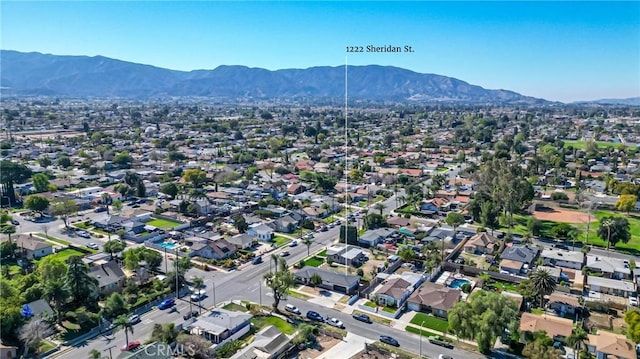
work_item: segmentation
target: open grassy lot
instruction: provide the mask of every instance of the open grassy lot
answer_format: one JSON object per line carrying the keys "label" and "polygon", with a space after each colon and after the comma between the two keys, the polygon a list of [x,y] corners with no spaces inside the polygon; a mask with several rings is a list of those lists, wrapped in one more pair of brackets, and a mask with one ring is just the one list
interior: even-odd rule
{"label": "open grassy lot", "polygon": [[284,320],[277,317],[271,316],[254,316],[251,320],[252,324],[256,326],[257,330],[258,331],[267,326],[273,325],[277,328],[282,332],[289,335],[293,334],[295,332],[295,328],[292,324],[288,323]]}
{"label": "open grassy lot", "polygon": [[181,223],[164,219],[155,218],[148,222],[146,222],[146,225],[152,226],[158,228],[168,230],[166,229],[171,229],[181,224]]}
{"label": "open grassy lot", "polygon": [[248,311],[247,308],[241,305],[234,303],[228,303],[222,308],[227,310],[234,311],[246,312]]}
{"label": "open grassy lot", "polygon": [[447,321],[422,313],[417,313],[410,322],[419,326],[423,326],[425,328],[429,328],[441,332],[446,332],[449,325]]}
{"label": "open grassy lot", "polygon": [[[599,221],[605,217],[610,216],[625,217],[629,222],[630,226],[631,240],[627,243],[618,242],[615,247],[616,250],[630,252],[636,254],[640,253],[640,217],[636,215],[629,215],[611,212],[609,211],[595,211],[592,215],[598,219],[598,222],[592,222],[589,229],[589,237],[588,244],[606,248],[606,240],[597,236],[597,231],[599,227]],[[586,230],[586,223],[575,225],[581,230],[577,240],[584,243]]]}
{"label": "open grassy lot", "polygon": [[[586,147],[586,141],[563,141],[565,147],[571,146],[575,149],[584,150]],[[622,144],[618,142],[614,142],[596,141],[597,147],[600,148],[611,148],[609,147],[617,148],[617,147],[622,145]],[[636,146],[628,146],[628,147],[632,148]]]}

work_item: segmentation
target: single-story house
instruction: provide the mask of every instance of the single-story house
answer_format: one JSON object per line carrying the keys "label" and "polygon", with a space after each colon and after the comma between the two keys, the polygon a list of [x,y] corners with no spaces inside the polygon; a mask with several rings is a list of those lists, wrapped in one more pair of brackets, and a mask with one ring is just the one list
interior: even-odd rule
{"label": "single-story house", "polygon": [[235,246],[239,249],[246,249],[252,246],[257,242],[255,237],[249,235],[245,233],[240,233],[242,234],[235,235],[228,239],[227,240],[227,241]]}
{"label": "single-story house", "polygon": [[499,268],[501,272],[505,272],[516,275],[522,274],[525,270],[524,265],[522,262],[509,259],[502,259],[499,263]]}
{"label": "single-story house", "polygon": [[526,340],[526,337],[531,335],[535,332],[540,331],[545,331],[548,337],[559,341],[569,337],[571,335],[573,327],[573,320],[547,315],[537,315],[532,313],[524,312],[520,319],[519,331],[521,334],[521,340]]}
{"label": "single-story house", "polygon": [[198,317],[193,323],[189,324],[190,334],[200,336],[213,343],[219,346],[230,340],[238,339],[250,331],[252,315],[247,313],[231,311],[221,308],[217,308]]}
{"label": "single-story house", "polygon": [[379,289],[375,293],[379,305],[397,307],[402,304],[407,297],[413,292],[413,284],[402,278],[394,278],[389,280]]}
{"label": "single-story house", "polygon": [[636,347],[632,341],[628,339],[623,335],[613,333],[604,331],[598,331],[598,335],[590,334],[588,336],[587,350],[591,353],[595,355],[597,359],[605,359],[609,358],[624,359],[637,359]]}
{"label": "single-story house", "polygon": [[265,327],[257,333],[255,335],[252,343],[231,357],[231,359],[268,359],[277,358],[290,347],[291,338],[290,338],[273,325],[270,325]]}
{"label": "single-story house", "polygon": [[344,274],[319,268],[307,266],[294,273],[296,280],[297,281],[304,284],[310,284],[310,279],[314,274],[318,274],[322,279],[322,283],[318,286],[338,292],[350,294],[354,293],[358,289],[360,281],[360,276]]}
{"label": "single-story house", "polygon": [[278,218],[271,222],[266,224],[278,232],[287,233],[292,233],[297,229],[299,222],[293,218],[289,215],[285,215],[285,216]]}
{"label": "single-story house", "polygon": [[541,250],[537,247],[531,247],[527,245],[514,245],[504,249],[500,256],[501,260],[509,260],[519,262],[523,264],[524,269],[531,268],[532,264],[538,255]]}
{"label": "single-story house", "polygon": [[230,243],[223,239],[212,241],[205,239],[193,243],[190,248],[189,256],[192,257],[196,256],[208,259],[223,259],[231,257],[236,252],[236,248]]}
{"label": "single-story house", "polygon": [[327,260],[331,260],[334,262],[346,265],[358,267],[364,263],[366,256],[363,249],[359,247],[355,246],[334,245],[326,249]]}
{"label": "single-story house", "polygon": [[541,257],[545,265],[550,265],[580,270],[584,263],[584,255],[582,252],[576,251],[563,250],[554,248],[545,248],[542,252]]}
{"label": "single-story house", "polygon": [[461,291],[457,289],[447,287],[443,285],[430,282],[425,282],[408,298],[407,303],[408,309],[416,311],[429,312],[438,317],[446,319],[448,315],[448,311],[459,301]]}
{"label": "single-story house", "polygon": [[126,277],[122,269],[116,261],[111,261],[107,263],[99,265],[95,265],[89,268],[89,275],[96,279],[98,282],[98,293],[105,296],[120,290],[123,286]]}
{"label": "single-story house", "polygon": [[589,267],[590,272],[601,273],[606,277],[613,279],[632,279],[632,272],[629,261],[625,259],[598,256],[589,254],[586,259],[586,267]]}
{"label": "single-story house", "polygon": [[580,307],[579,303],[578,298],[567,294],[557,292],[553,292],[553,293],[549,295],[549,299],[547,304],[547,308],[554,311],[558,316],[565,317],[569,317],[573,318],[575,314],[576,308]]}
{"label": "single-story house", "polygon": [[29,308],[32,314],[32,318],[41,318],[46,319],[54,317],[55,313],[51,307],[48,302],[43,299],[39,299],[26,304]]}
{"label": "single-story house", "polygon": [[272,241],[274,234],[274,230],[270,227],[265,224],[261,223],[255,223],[250,225],[246,232],[249,235],[253,236],[259,240],[267,242]]}
{"label": "single-story house", "polygon": [[20,253],[24,258],[37,259],[49,255],[53,253],[53,246],[49,243],[44,240],[33,236],[32,234],[26,235],[21,234],[14,239],[17,246],[17,253]]}
{"label": "single-story house", "polygon": [[465,252],[469,253],[473,253],[492,254],[498,247],[499,240],[486,232],[480,232],[473,236],[465,243],[464,248]]}
{"label": "single-story house", "polygon": [[374,247],[382,242],[391,235],[394,231],[388,228],[379,228],[372,230],[367,230],[363,235],[358,238],[358,243],[363,246]]}
{"label": "single-story house", "polygon": [[636,284],[632,281],[626,281],[600,277],[594,276],[587,276],[587,282],[590,291],[622,297],[636,296]]}

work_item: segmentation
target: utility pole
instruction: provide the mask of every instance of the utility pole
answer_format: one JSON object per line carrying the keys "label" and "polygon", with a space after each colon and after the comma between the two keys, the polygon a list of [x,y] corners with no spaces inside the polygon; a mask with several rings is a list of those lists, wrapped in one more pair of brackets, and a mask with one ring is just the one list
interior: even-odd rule
{"label": "utility pole", "polygon": [[216,307],[217,303],[216,299],[216,295],[215,282],[212,282],[213,292],[214,308]]}
{"label": "utility pole", "polygon": [[112,353],[111,349],[116,347],[114,346],[112,346],[102,351],[107,351],[108,349],[109,353],[109,358],[112,359],[113,359],[112,354]]}
{"label": "utility pole", "polygon": [[167,247],[164,247],[164,251],[165,267],[165,275],[169,274],[168,273],[168,266],[167,251]]}
{"label": "utility pole", "polygon": [[179,297],[179,281],[178,262],[178,253],[176,248],[174,261],[175,265],[175,269],[176,285],[176,299],[180,298]]}

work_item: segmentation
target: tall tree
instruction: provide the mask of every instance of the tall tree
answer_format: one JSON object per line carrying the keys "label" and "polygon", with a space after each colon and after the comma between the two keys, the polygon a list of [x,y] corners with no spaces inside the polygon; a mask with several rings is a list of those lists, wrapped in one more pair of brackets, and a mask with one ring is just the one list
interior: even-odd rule
{"label": "tall tree", "polygon": [[310,238],[306,237],[302,239],[302,243],[307,247],[308,252],[308,256],[310,256],[310,248],[314,241],[313,238]]}
{"label": "tall tree", "polygon": [[126,343],[125,346],[128,346],[129,342],[128,336],[130,332],[132,334],[134,333],[134,329],[133,325],[128,319],[126,315],[120,315],[115,319],[113,323],[116,328],[121,328],[124,330]]}
{"label": "tall tree", "polygon": [[40,343],[46,338],[53,334],[53,331],[50,325],[43,320],[39,318],[33,318],[27,322],[20,328],[19,333],[19,337],[21,341],[25,344],[25,351],[23,357],[27,358],[30,357],[28,354],[30,348],[34,347],[38,348]]}
{"label": "tall tree", "polygon": [[175,183],[168,183],[164,185],[160,188],[160,192],[165,194],[169,196],[173,199],[179,193],[179,189]]}
{"label": "tall tree", "polygon": [[42,173],[35,173],[31,178],[34,187],[37,193],[38,192],[45,192],[49,190],[50,181],[47,175]]}
{"label": "tall tree", "polygon": [[50,304],[52,304],[56,314],[56,319],[57,323],[61,323],[61,319],[60,311],[62,306],[65,302],[68,297],[69,293],[62,278],[61,277],[51,279],[45,283],[44,296]]}
{"label": "tall tree", "polygon": [[493,236],[494,230],[498,228],[499,224],[498,217],[498,213],[493,202],[488,200],[481,204],[480,217],[481,222],[483,226],[490,229]]}
{"label": "tall tree", "polygon": [[615,208],[619,210],[620,211],[627,212],[628,215],[630,211],[634,209],[638,201],[638,197],[636,195],[630,194],[622,194],[619,198],[615,204]]}
{"label": "tall tree", "polygon": [[101,194],[101,202],[105,207],[108,215],[109,213],[109,206],[112,202],[111,196],[107,193],[105,192]]}
{"label": "tall tree", "polygon": [[382,203],[379,202],[374,205],[374,209],[378,210],[379,211],[379,215],[382,216],[383,214],[383,212],[386,207],[383,203]]}
{"label": "tall tree", "polygon": [[68,269],[65,278],[65,282],[68,289],[73,298],[74,301],[79,302],[93,298],[97,295],[98,283],[96,279],[89,274],[89,269],[79,256],[70,256],[67,260]]}
{"label": "tall tree", "polygon": [[601,219],[597,234],[603,239],[607,241],[607,250],[609,250],[611,245],[615,246],[619,242],[627,243],[631,239],[630,230],[630,224],[626,218],[614,216],[609,216]]}
{"label": "tall tree", "polygon": [[468,301],[462,301],[457,303],[449,312],[448,317],[449,327],[458,337],[475,340],[480,351],[487,354],[491,349],[496,337],[502,335],[505,329],[509,329],[512,332],[516,332],[518,324],[518,310],[514,301],[496,292],[484,291],[478,291],[471,294]]}
{"label": "tall tree", "polygon": [[199,169],[188,169],[183,172],[182,178],[187,182],[191,182],[194,188],[199,188],[206,181],[207,177],[205,172]]}
{"label": "tall tree", "polygon": [[58,216],[62,219],[64,224],[67,229],[69,228],[68,220],[69,216],[77,212],[79,208],[74,199],[64,199],[58,199],[51,203],[51,207],[50,211],[53,216]]}
{"label": "tall tree", "polygon": [[26,208],[33,211],[41,214],[49,207],[50,203],[49,199],[41,195],[29,195],[26,199],[24,204]]}
{"label": "tall tree", "polygon": [[544,304],[544,296],[552,293],[555,289],[557,284],[556,280],[550,273],[550,272],[544,269],[538,269],[530,272],[528,277],[530,281],[533,290],[539,298],[540,302],[539,303],[542,308]]}
{"label": "tall tree", "polygon": [[274,302],[273,307],[276,312],[279,312],[278,306],[281,300],[286,300],[288,290],[293,287],[295,279],[293,273],[291,273],[287,267],[285,258],[280,258],[278,267],[275,272],[266,273],[264,276],[267,286],[272,289]]}
{"label": "tall tree", "polygon": [[22,164],[7,160],[2,160],[0,163],[0,204],[5,205],[7,204],[12,206],[18,203],[14,186],[15,184],[22,183],[31,177],[32,173],[29,168]]}
{"label": "tall tree", "polygon": [[636,343],[640,343],[640,309],[634,308],[635,309],[629,310],[625,313],[624,320],[627,325],[627,337]]}
{"label": "tall tree", "polygon": [[113,254],[122,252],[126,248],[126,244],[123,240],[117,239],[107,241],[104,245],[103,250],[111,255],[111,259],[113,259]]}

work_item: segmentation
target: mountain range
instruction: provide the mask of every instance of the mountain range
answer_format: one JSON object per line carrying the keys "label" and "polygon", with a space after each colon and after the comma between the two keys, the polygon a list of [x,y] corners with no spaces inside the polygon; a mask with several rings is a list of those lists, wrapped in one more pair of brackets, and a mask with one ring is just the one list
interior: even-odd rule
{"label": "mountain range", "polygon": [[[306,98],[311,99],[344,98],[344,66],[331,67],[325,66],[302,69],[286,69],[273,71],[242,66],[220,66],[212,70],[178,71],[113,59],[101,56],[60,56],[34,52],[26,53],[8,50],[0,50],[0,88],[3,95],[37,95],[81,97],[148,99],[155,98],[196,96],[234,99],[240,98],[257,100]],[[548,104],[546,100],[525,96],[509,90],[490,90],[450,77],[433,74],[424,74],[401,68],[389,66],[348,66],[348,89],[350,99],[381,101],[447,102],[477,104]]]}

